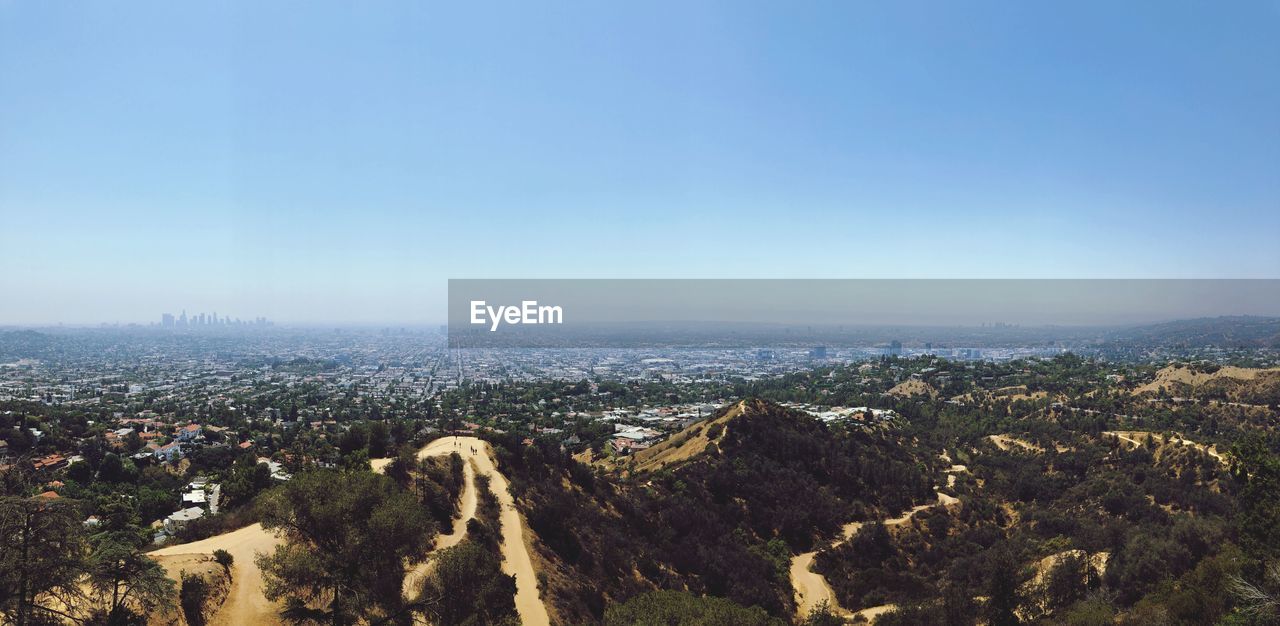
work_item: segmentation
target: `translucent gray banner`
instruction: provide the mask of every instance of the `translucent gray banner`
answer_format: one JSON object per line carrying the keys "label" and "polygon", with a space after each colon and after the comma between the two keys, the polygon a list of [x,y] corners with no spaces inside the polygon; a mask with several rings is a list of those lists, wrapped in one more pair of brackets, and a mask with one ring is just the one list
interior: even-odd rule
{"label": "translucent gray banner", "polygon": [[1170,321],[1225,316],[1280,316],[1280,280],[982,280],[600,279],[455,279],[449,281],[449,345],[456,348],[693,345],[738,345],[760,341],[877,340],[877,329],[904,328],[946,329],[1032,335],[1050,327],[1068,335]]}

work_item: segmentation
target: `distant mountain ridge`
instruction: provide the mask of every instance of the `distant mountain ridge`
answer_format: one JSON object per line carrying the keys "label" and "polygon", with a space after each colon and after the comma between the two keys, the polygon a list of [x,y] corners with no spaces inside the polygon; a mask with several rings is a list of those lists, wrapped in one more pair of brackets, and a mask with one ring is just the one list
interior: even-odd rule
{"label": "distant mountain ridge", "polygon": [[1159,346],[1197,348],[1211,347],[1234,348],[1280,348],[1280,318],[1257,316],[1224,316],[1220,317],[1178,320],[1115,330],[1107,334],[1106,341],[1153,347]]}

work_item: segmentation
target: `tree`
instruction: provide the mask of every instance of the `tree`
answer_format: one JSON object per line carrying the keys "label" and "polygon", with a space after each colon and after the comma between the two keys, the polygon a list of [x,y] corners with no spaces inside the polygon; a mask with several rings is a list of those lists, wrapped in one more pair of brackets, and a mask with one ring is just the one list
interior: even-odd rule
{"label": "tree", "polygon": [[1242,545],[1253,560],[1241,575],[1231,577],[1232,591],[1240,602],[1245,613],[1265,623],[1280,620],[1280,546],[1276,540],[1280,533],[1280,456],[1271,452],[1261,438],[1253,437],[1237,445],[1231,454],[1237,461],[1233,469],[1236,481],[1244,484],[1239,493],[1240,512],[1236,517],[1235,523],[1240,533]]}
{"label": "tree", "polygon": [[125,450],[129,453],[135,453],[144,447],[144,443],[140,436],[140,434],[135,431],[131,431],[125,438]]}
{"label": "tree", "polygon": [[845,624],[845,620],[832,610],[828,602],[824,600],[811,610],[803,622],[803,626],[841,626]]}
{"label": "tree", "polygon": [[99,470],[99,479],[106,482],[119,482],[127,479],[127,472],[123,461],[120,456],[115,453],[108,453],[104,458]]}
{"label": "tree", "polygon": [[377,421],[370,423],[368,431],[368,449],[370,458],[381,458],[387,456],[388,452],[389,433],[389,429],[385,422]]}
{"label": "tree", "polygon": [[987,614],[989,622],[992,626],[1015,626],[1020,623],[1015,613],[1020,601],[1019,594],[1019,567],[1011,554],[1003,550],[996,555],[991,564],[991,574],[988,580],[987,593],[989,600],[987,604]]}
{"label": "tree", "polygon": [[66,477],[71,480],[81,485],[89,485],[93,479],[93,471],[87,463],[83,461],[77,461],[69,465],[66,471]]}
{"label": "tree", "polygon": [[223,549],[215,549],[212,554],[213,560],[224,568],[225,572],[229,574],[235,558],[227,551]]}
{"label": "tree", "polygon": [[266,581],[265,595],[272,600],[286,600],[286,610],[281,614],[291,621],[351,624],[401,614],[406,610],[401,595],[405,561],[419,560],[426,551],[435,529],[414,497],[386,477],[367,471],[318,470],[297,475],[280,489],[269,492],[262,503],[262,521],[265,528],[282,532],[285,540],[272,554],[256,558]]}
{"label": "tree", "polygon": [[202,576],[195,574],[190,574],[183,572],[179,595],[181,608],[186,621],[189,626],[201,626],[205,625],[204,607],[209,595],[209,584]]}
{"label": "tree", "polygon": [[1087,557],[1078,553],[1069,553],[1060,558],[1047,573],[1044,591],[1045,608],[1051,613],[1068,607],[1084,598],[1094,578],[1092,568]]}
{"label": "tree", "polygon": [[1245,614],[1263,623],[1274,623],[1280,620],[1280,564],[1272,564],[1267,570],[1266,575],[1260,584],[1254,584],[1239,576],[1234,576],[1230,578],[1231,591],[1240,603],[1241,611]]}
{"label": "tree", "polygon": [[271,486],[272,482],[269,466],[265,463],[259,463],[250,455],[245,455],[236,461],[232,468],[228,479],[224,482],[222,492],[230,504],[236,505],[245,503],[249,501],[261,492]]}
{"label": "tree", "polygon": [[423,600],[431,623],[446,626],[465,624],[483,625],[511,623],[515,617],[514,597],[516,590],[515,577],[502,573],[498,558],[495,553],[473,541],[465,541],[460,544],[444,550],[438,555],[430,576],[424,581],[420,596]]}
{"label": "tree", "polygon": [[347,431],[340,437],[338,446],[339,450],[342,455],[347,455],[359,450],[366,449],[369,441],[367,428],[362,423],[355,423],[349,427]]}
{"label": "tree", "polygon": [[1280,463],[1280,456],[1270,452],[1260,437],[1254,437],[1239,444],[1233,449],[1232,457],[1237,460],[1232,469],[1237,482],[1242,484],[1239,494],[1240,512],[1235,521],[1242,539],[1242,546],[1265,565],[1280,560],[1280,546],[1274,539],[1280,536]]}
{"label": "tree", "polygon": [[406,447],[399,451],[399,455],[387,465],[384,471],[385,475],[390,477],[403,487],[407,487],[410,483],[412,477],[412,473],[418,469],[419,465],[416,455],[410,448]]}
{"label": "tree", "polygon": [[973,623],[974,617],[977,612],[977,606],[968,587],[960,581],[951,580],[946,583],[943,590],[942,607],[943,619],[946,626],[967,626]]}
{"label": "tree", "polygon": [[167,578],[163,567],[140,551],[139,547],[129,542],[119,540],[119,536],[111,536],[98,541],[89,560],[88,574],[91,585],[99,597],[106,614],[106,623],[111,624],[132,623],[158,609],[170,607],[175,589],[173,581]]}
{"label": "tree", "polygon": [[0,496],[0,614],[6,615],[6,621],[21,626],[63,616],[58,607],[74,606],[73,600],[81,595],[76,584],[82,570],[83,530],[75,503],[64,501],[17,496]]}

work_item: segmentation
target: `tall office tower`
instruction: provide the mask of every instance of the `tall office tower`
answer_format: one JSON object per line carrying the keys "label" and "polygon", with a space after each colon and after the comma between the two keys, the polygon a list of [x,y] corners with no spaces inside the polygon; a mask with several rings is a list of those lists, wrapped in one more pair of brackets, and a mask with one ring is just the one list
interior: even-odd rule
{"label": "tall office tower", "polygon": [[217,325],[218,323],[218,317],[216,311],[212,314],[212,316],[211,321],[213,325]]}
{"label": "tall office tower", "polygon": [[178,321],[178,325],[185,328],[188,324],[188,319],[184,309],[183,310]]}
{"label": "tall office tower", "polygon": [[174,327],[174,316],[169,313],[163,313],[162,316],[162,321],[161,323],[163,327],[170,328]]}
{"label": "tall office tower", "polygon": [[902,353],[902,343],[898,340],[894,340],[890,342],[889,354],[893,356],[900,356]]}

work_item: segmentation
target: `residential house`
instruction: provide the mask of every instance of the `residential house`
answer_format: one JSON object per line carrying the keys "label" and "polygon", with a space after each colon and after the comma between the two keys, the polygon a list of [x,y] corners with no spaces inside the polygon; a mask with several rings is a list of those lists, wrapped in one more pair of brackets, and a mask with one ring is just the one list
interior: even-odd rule
{"label": "residential house", "polygon": [[37,471],[54,471],[65,468],[68,464],[67,460],[63,455],[54,453],[33,461],[33,469]]}
{"label": "residential house", "polygon": [[181,448],[180,442],[175,441],[165,445],[157,447],[154,452],[155,459],[166,462],[171,462],[182,458],[183,454]]}
{"label": "residential house", "polygon": [[202,427],[197,424],[189,424],[179,429],[175,435],[175,439],[181,442],[188,443],[196,440],[202,437],[203,433]]}
{"label": "residential house", "polygon": [[170,534],[174,534],[186,526],[189,522],[203,517],[205,510],[198,507],[190,507],[178,511],[168,516],[163,523],[165,531]]}
{"label": "residential house", "polygon": [[194,489],[182,495],[182,501],[184,506],[206,507],[208,503],[208,498],[206,492],[202,489]]}

